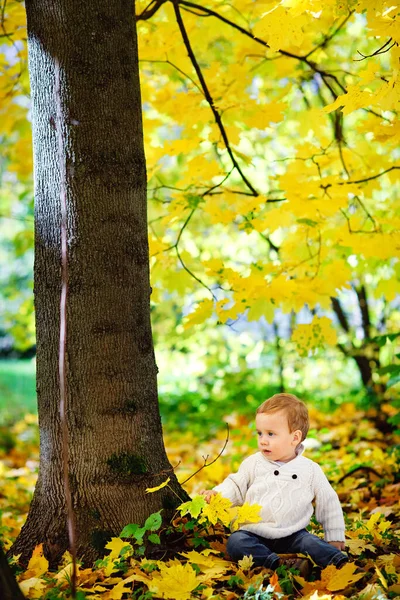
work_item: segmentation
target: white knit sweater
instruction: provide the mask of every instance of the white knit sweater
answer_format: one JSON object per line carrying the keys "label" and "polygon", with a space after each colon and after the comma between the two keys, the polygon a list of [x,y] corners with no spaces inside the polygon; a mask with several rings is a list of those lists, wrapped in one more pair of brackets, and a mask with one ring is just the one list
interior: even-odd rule
{"label": "white knit sweater", "polygon": [[261,515],[263,520],[258,523],[245,525],[240,528],[271,540],[288,536],[308,526],[314,510],[312,503],[315,498],[316,508],[315,512],[317,520],[322,524],[326,541],[345,541],[345,524],[339,499],[319,465],[311,460],[300,455],[304,449],[301,445],[295,458],[289,462],[281,464],[268,460],[259,452],[245,459],[242,463],[237,473],[229,475],[223,482],[213,489],[232,502],[234,506],[241,506],[244,502],[262,505]]}

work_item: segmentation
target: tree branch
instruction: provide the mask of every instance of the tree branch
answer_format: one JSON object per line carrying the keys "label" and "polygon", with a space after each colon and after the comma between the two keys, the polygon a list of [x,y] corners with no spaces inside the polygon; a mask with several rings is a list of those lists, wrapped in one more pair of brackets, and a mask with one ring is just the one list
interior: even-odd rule
{"label": "tree branch", "polygon": [[259,194],[245,176],[235,158],[232,150],[223,124],[219,113],[215,106],[213,99],[209,91],[201,70],[191,46],[189,38],[181,16],[179,5],[179,0],[173,0],[173,4],[177,21],[182,37],[185,46],[189,57],[197,74],[206,99],[213,113],[215,120],[220,131],[229,155],[234,166],[240,175],[243,181],[253,194],[255,196],[259,196]]}
{"label": "tree branch", "polygon": [[391,50],[397,43],[398,42],[393,42],[393,44],[387,48],[385,47],[387,46],[392,42],[392,38],[390,37],[380,48],[373,53],[369,55],[364,55],[359,51],[356,52],[363,58],[359,59],[354,59],[356,62],[361,61],[372,57],[381,54],[385,53]]}
{"label": "tree branch", "polygon": [[152,0],[143,12],[138,15],[136,15],[136,21],[143,20],[147,20],[153,16],[158,10],[167,0]]}
{"label": "tree branch", "polygon": [[350,18],[353,15],[354,11],[350,11],[349,13],[344,19],[332,33],[326,36],[322,42],[316,46],[305,55],[305,58],[309,58],[315,51],[321,48],[323,48],[327,45],[329,41],[335,37]]}
{"label": "tree branch", "polygon": [[360,466],[345,474],[337,481],[337,485],[343,482],[346,478],[355,474],[356,472],[361,471],[366,471],[373,474],[379,478],[382,478],[382,475],[373,468],[368,466]]}
{"label": "tree branch", "polygon": [[[182,7],[191,7],[201,12],[198,13],[200,17],[202,12],[204,16],[212,16],[227,24],[261,45],[266,48],[270,47],[266,41],[256,36],[254,36],[252,32],[224,17],[214,10],[200,6],[198,4],[185,0],[173,0],[174,3],[182,5]],[[337,77],[318,68],[313,62],[308,60],[310,53],[305,56],[300,56],[281,49],[278,51],[281,55],[304,62],[315,72],[319,73],[324,83],[328,87],[335,100],[338,96],[326,80],[326,77],[330,77],[335,80],[342,90],[346,91],[344,87],[338,80]],[[337,33],[336,31],[331,37]]]}
{"label": "tree branch", "polygon": [[387,173],[393,170],[395,170],[400,169],[400,166],[395,165],[378,174],[374,175],[370,177],[358,180],[352,181],[347,181],[339,182],[339,185],[343,185],[356,184],[365,182],[378,178]]}
{"label": "tree branch", "polygon": [[346,333],[350,333],[350,328],[347,317],[344,312],[340,302],[337,297],[331,297],[331,302],[334,313],[335,313],[342,328]]}
{"label": "tree branch", "polygon": [[359,288],[355,288],[361,313],[363,329],[365,338],[368,339],[370,338],[370,334],[371,324],[368,303],[367,295],[365,286],[362,284]]}

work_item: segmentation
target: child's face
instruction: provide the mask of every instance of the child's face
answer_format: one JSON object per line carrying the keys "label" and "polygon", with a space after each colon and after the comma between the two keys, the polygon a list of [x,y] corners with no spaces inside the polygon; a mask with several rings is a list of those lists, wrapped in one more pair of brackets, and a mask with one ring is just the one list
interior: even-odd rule
{"label": "child's face", "polygon": [[283,410],[271,413],[258,413],[256,416],[256,426],[258,438],[258,448],[268,460],[288,462],[296,456],[295,450],[297,445],[301,442],[302,435],[300,430],[290,432],[287,419],[286,413]]}

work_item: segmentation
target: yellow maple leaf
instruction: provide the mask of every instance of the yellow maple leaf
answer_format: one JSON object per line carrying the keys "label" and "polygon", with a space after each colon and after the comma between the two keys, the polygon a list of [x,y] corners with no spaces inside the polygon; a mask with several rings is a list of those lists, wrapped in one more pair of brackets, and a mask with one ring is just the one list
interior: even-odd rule
{"label": "yellow maple leaf", "polygon": [[324,344],[335,345],[337,338],[337,334],[333,327],[332,322],[328,317],[320,317],[314,316],[314,317],[310,324],[301,324],[297,326],[292,336],[292,340],[297,346],[299,353],[304,357],[309,351],[313,351],[317,348],[323,346]]}
{"label": "yellow maple leaf", "polygon": [[205,506],[202,511],[202,516],[208,519],[210,523],[215,524],[219,521],[223,523],[225,526],[229,526],[231,520],[231,516],[229,510],[232,504],[231,501],[225,498],[219,493],[211,497],[210,503]]}
{"label": "yellow maple leaf", "polygon": [[249,555],[238,561],[238,565],[241,570],[243,571],[247,571],[251,569],[254,564],[253,557],[252,555]]}
{"label": "yellow maple leaf", "polygon": [[167,486],[170,481],[170,477],[168,477],[164,482],[157,486],[152,488],[146,488],[145,492],[148,493],[153,493]]}
{"label": "yellow maple leaf", "polygon": [[110,590],[110,591],[103,596],[104,600],[121,600],[123,595],[131,592],[131,586],[127,587],[126,587],[128,583],[127,580],[123,580],[119,582]]}
{"label": "yellow maple leaf", "polygon": [[218,552],[211,549],[206,549],[201,552],[193,551],[185,553],[181,553],[182,556],[187,559],[190,563],[195,565],[200,569],[202,576],[202,583],[207,583],[212,584],[213,580],[222,576],[227,570],[231,568],[231,562],[214,555]]}
{"label": "yellow maple leaf", "polygon": [[35,548],[29,561],[27,569],[22,576],[23,579],[28,579],[34,577],[38,577],[43,574],[47,572],[49,564],[47,559],[43,555],[43,544],[38,544]]}
{"label": "yellow maple leaf", "polygon": [[254,33],[259,37],[263,37],[268,43],[271,49],[275,51],[293,46],[300,47],[304,39],[303,26],[307,25],[307,20],[305,16],[301,15],[292,16],[288,10],[278,5],[263,16],[257,23],[254,29]]}
{"label": "yellow maple leaf", "polygon": [[233,531],[237,530],[241,525],[248,523],[256,523],[262,520],[260,513],[262,506],[257,504],[251,504],[245,503],[236,509],[236,517],[232,526]]}
{"label": "yellow maple leaf", "polygon": [[154,573],[153,579],[148,583],[149,591],[162,598],[174,600],[189,600],[191,597],[191,593],[201,582],[190,564],[183,564],[178,561],[170,561],[169,564],[159,562],[160,573]]}
{"label": "yellow maple leaf", "polygon": [[357,581],[363,577],[365,573],[355,573],[356,568],[357,570],[357,565],[351,562],[349,562],[340,569],[337,569],[333,566],[328,567],[322,571],[321,576],[322,580],[325,580],[324,573],[330,568],[329,574],[329,578],[326,586],[327,590],[333,592],[338,591],[344,589],[349,585]]}
{"label": "yellow maple leaf", "polygon": [[128,547],[132,550],[133,550],[132,546],[130,544],[118,537],[113,537],[109,543],[105,546],[105,548],[111,550],[111,553],[106,557],[112,560],[119,557],[120,554],[123,548]]}
{"label": "yellow maple leaf", "polygon": [[204,299],[199,303],[194,311],[185,317],[184,329],[188,329],[194,325],[202,323],[206,320],[212,315],[214,308],[214,304],[212,300],[208,299]]}
{"label": "yellow maple leaf", "polygon": [[[70,582],[72,578],[73,572],[73,563],[71,562],[67,564],[60,570],[58,572],[54,577],[54,578],[58,583],[59,585],[64,586],[69,585]],[[79,577],[79,565],[77,565],[77,574]]]}
{"label": "yellow maple leaf", "polygon": [[366,550],[369,550],[373,552],[375,551],[375,547],[365,539],[359,539],[361,538],[357,539],[352,539],[346,540],[346,543],[352,555],[359,555]]}
{"label": "yellow maple leaf", "polygon": [[342,111],[345,115],[357,109],[369,106],[372,100],[373,96],[371,92],[367,90],[362,90],[359,85],[349,85],[346,94],[339,95],[333,103],[323,108],[325,112],[329,113],[337,109],[342,108]]}
{"label": "yellow maple leaf", "polygon": [[[316,598],[321,598],[318,594],[318,590],[333,592],[345,589],[349,585],[357,581],[363,577],[365,573],[354,573],[358,566],[353,563],[349,562],[340,569],[338,569],[333,565],[328,565],[321,573],[321,579],[316,581],[310,582],[299,576],[294,576],[295,580],[302,585],[303,591],[307,594],[315,590]],[[314,596],[310,596],[311,599]]]}
{"label": "yellow maple leaf", "polygon": [[187,552],[183,552],[179,554],[186,559],[191,563],[200,566],[210,566],[213,564],[215,551],[210,549],[206,549],[200,552],[194,550]]}
{"label": "yellow maple leaf", "polygon": [[26,598],[34,599],[38,598],[43,598],[43,591],[47,584],[41,579],[37,577],[32,577],[19,583],[19,587]]}

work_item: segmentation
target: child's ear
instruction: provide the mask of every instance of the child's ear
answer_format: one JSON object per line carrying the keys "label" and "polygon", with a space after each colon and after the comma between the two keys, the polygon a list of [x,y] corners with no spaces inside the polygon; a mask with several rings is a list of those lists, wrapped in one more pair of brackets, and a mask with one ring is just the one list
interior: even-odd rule
{"label": "child's ear", "polygon": [[293,441],[297,444],[301,443],[302,439],[302,434],[301,430],[295,430],[293,433]]}

